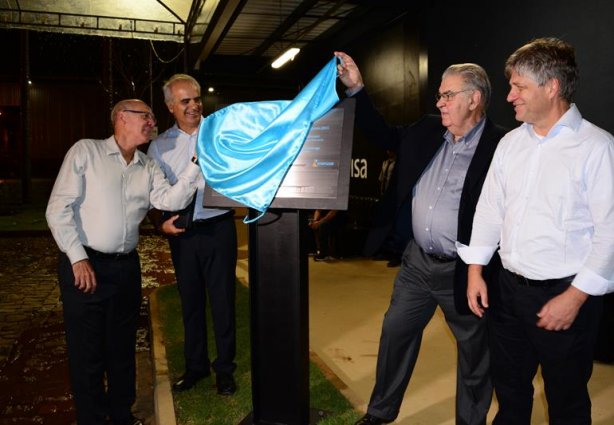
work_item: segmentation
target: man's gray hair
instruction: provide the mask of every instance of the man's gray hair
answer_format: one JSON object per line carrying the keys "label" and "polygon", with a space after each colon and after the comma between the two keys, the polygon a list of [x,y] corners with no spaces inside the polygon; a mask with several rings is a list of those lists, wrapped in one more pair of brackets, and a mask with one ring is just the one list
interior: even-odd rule
{"label": "man's gray hair", "polygon": [[505,66],[505,75],[508,81],[513,70],[520,75],[533,79],[540,86],[544,86],[550,79],[557,79],[560,88],[559,96],[571,104],[579,76],[579,70],[575,58],[575,50],[571,45],[557,38],[551,37],[535,39],[516,50],[507,60]]}
{"label": "man's gray hair", "polygon": [[442,80],[447,77],[453,75],[460,75],[463,80],[465,85],[464,89],[469,89],[478,90],[481,94],[481,100],[482,112],[484,114],[489,104],[492,90],[489,78],[485,70],[481,66],[474,63],[451,64],[442,74]]}
{"label": "man's gray hair", "polygon": [[173,98],[171,90],[173,84],[180,81],[185,81],[191,84],[196,88],[199,93],[201,93],[201,89],[200,85],[196,79],[189,75],[185,74],[175,74],[168,79],[163,86],[163,91],[165,103],[173,102]]}

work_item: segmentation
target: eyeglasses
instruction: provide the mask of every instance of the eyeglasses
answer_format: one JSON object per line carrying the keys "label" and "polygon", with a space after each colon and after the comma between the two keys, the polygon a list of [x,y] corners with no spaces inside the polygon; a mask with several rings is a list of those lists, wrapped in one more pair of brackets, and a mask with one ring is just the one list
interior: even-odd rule
{"label": "eyeglasses", "polygon": [[156,123],[156,118],[154,114],[150,112],[146,111],[136,110],[124,109],[123,112],[128,112],[138,114],[140,114],[143,120],[146,121],[150,120],[154,123]]}
{"label": "eyeglasses", "polygon": [[438,102],[442,99],[447,102],[448,101],[452,100],[457,94],[464,92],[470,91],[474,91],[476,89],[464,89],[466,90],[452,91],[447,91],[443,93],[437,93],[435,96],[436,101]]}

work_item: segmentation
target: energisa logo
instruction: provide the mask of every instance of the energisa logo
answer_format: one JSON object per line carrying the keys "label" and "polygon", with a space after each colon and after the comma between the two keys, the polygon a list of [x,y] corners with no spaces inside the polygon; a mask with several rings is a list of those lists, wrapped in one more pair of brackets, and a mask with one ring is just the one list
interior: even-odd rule
{"label": "energisa logo", "polygon": [[351,177],[354,178],[367,179],[367,160],[363,158],[356,159],[352,158],[351,163]]}

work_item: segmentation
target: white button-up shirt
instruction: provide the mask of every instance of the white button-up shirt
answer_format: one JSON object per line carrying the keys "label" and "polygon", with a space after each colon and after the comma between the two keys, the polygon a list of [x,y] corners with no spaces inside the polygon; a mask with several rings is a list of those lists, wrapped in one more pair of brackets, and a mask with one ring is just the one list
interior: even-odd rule
{"label": "white button-up shirt", "polygon": [[531,125],[525,124],[507,134],[499,143],[484,184],[474,219],[471,241],[469,248],[457,242],[458,253],[466,263],[486,265],[499,245],[502,263],[505,268],[528,278],[541,280],[576,275],[572,285],[592,296],[614,291],[614,139],[612,135],[583,119],[577,107],[572,104],[570,108],[544,137],[537,136]]}
{"label": "white button-up shirt", "polygon": [[171,186],[160,167],[143,153],[137,150],[131,162],[127,164],[112,136],[105,140],[84,139],[72,146],[66,155],[53,188],[46,211],[47,222],[61,251],[66,253],[72,263],[88,258],[83,245],[105,253],[128,253],[136,248],[139,236],[139,226],[150,208],[174,210],[184,208],[189,202],[196,188],[195,180],[201,170],[194,163],[179,176],[175,185]]}

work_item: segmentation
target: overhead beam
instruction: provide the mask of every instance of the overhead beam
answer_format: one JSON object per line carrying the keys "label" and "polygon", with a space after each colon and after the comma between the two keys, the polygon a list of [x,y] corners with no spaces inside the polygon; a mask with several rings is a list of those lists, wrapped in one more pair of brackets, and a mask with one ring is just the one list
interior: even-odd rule
{"label": "overhead beam", "polygon": [[171,14],[180,22],[183,23],[185,23],[183,19],[173,10],[161,0],[157,0],[157,2]]}
{"label": "overhead beam", "polygon": [[256,56],[260,56],[268,50],[273,44],[281,39],[286,32],[318,2],[318,0],[305,0],[277,27],[275,31],[268,36],[253,52],[252,54]]}
{"label": "overhead beam", "polygon": [[[288,64],[286,72],[303,71],[323,62],[330,55],[331,49],[341,49],[349,43],[380,28],[388,27],[397,20],[402,19],[410,10],[408,5],[419,4],[417,0],[391,1],[384,7],[374,2],[366,1],[364,6],[357,7],[347,18],[327,30],[306,46],[292,63]],[[415,9],[420,10],[420,6]]]}
{"label": "overhead beam", "polygon": [[193,0],[186,23],[184,38],[184,43],[189,43],[189,39],[192,33],[194,27],[197,21],[199,15],[202,9],[205,0]]}
{"label": "overhead beam", "polygon": [[221,0],[218,5],[209,24],[206,29],[198,46],[198,50],[195,56],[196,58],[190,66],[194,68],[199,63],[203,62],[213,53],[228,31],[236,19],[247,2],[247,0]]}
{"label": "overhead beam", "polygon": [[[92,15],[80,13],[65,13],[52,10],[44,11],[15,9],[0,7],[0,14],[8,18],[0,23],[0,28],[31,29],[37,31],[41,31],[125,38],[135,38],[179,42],[183,40],[185,29],[184,21],[170,21],[142,19],[137,17],[127,17]],[[159,3],[165,7],[164,3]]]}

